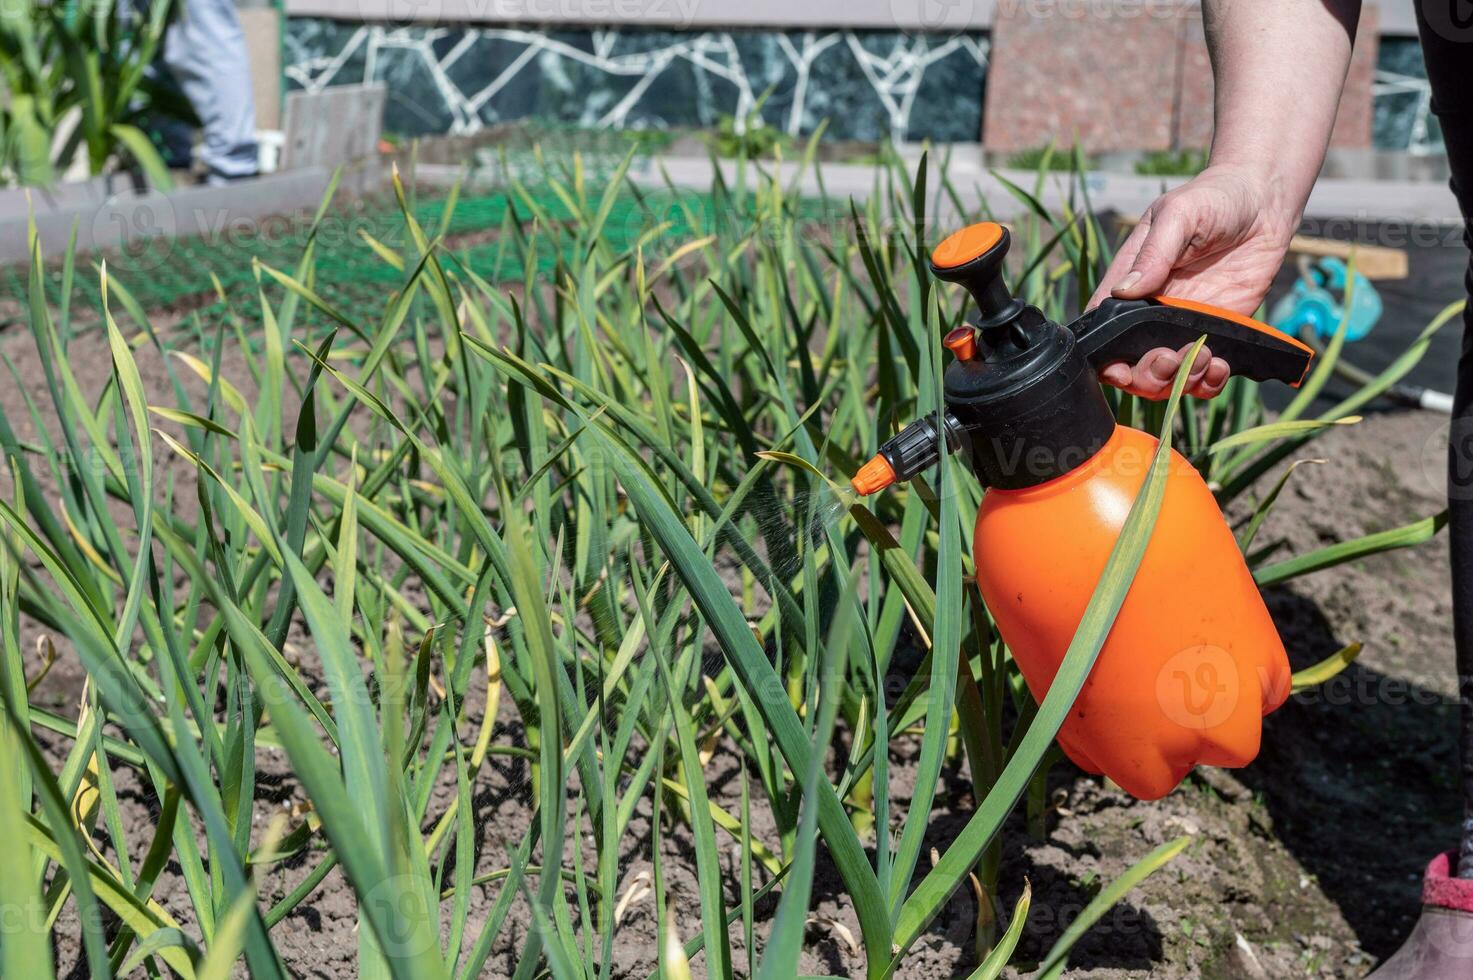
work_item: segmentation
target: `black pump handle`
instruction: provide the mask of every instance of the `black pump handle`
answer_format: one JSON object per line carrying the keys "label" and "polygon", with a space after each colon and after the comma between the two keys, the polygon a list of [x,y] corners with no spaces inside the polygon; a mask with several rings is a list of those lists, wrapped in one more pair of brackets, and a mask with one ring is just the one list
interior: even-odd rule
{"label": "black pump handle", "polygon": [[930,266],[932,274],[940,279],[963,285],[974,298],[980,317],[975,325],[985,330],[1011,322],[1022,311],[1024,304],[1010,293],[1002,277],[1003,263],[1010,246],[1010,234],[1005,226],[992,222],[981,222],[963,228],[947,237],[932,252]]}
{"label": "black pump handle", "polygon": [[1081,351],[1096,369],[1118,361],[1134,362],[1154,348],[1181,349],[1205,334],[1212,353],[1228,362],[1233,374],[1256,381],[1277,380],[1297,388],[1305,376],[1315,353],[1308,345],[1268,325],[1233,312],[1193,301],[1160,296],[1145,300],[1107,299],[1071,324]]}

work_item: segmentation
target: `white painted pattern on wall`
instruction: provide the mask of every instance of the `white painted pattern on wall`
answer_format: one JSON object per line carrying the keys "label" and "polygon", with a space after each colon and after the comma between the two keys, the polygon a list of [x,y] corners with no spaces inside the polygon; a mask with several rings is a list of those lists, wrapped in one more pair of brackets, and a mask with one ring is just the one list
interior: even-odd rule
{"label": "white painted pattern on wall", "polygon": [[[390,87],[400,113],[421,113],[425,130],[470,134],[489,124],[528,116],[525,91],[517,100],[507,96],[533,74],[539,87],[579,98],[561,101],[563,121],[594,128],[696,124],[710,120],[676,118],[693,106],[712,106],[743,120],[771,87],[775,95],[761,106],[763,121],[795,136],[813,131],[821,118],[829,118],[832,133],[853,138],[904,138],[977,139],[989,39],[981,33],[913,34],[900,31],[678,31],[599,29],[588,30],[368,25],[294,18],[288,28],[286,76],[291,85],[309,90],[382,77],[391,70],[426,82]],[[932,90],[948,96],[940,107],[920,100],[929,73]]]}

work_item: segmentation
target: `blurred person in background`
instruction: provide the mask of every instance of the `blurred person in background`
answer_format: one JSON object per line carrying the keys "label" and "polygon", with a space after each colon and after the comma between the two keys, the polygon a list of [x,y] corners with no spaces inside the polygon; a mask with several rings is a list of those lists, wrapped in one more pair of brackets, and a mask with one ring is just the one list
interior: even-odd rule
{"label": "blurred person in background", "polygon": [[[178,86],[199,119],[202,139],[199,158],[207,185],[220,185],[256,176],[260,170],[250,65],[244,36],[233,0],[178,0],[162,46],[161,60],[166,72]],[[163,156],[171,168],[187,169],[191,166],[194,132],[190,126],[174,119],[159,123]]]}
{"label": "blurred person in background", "polygon": [[[1090,305],[1110,295],[1131,300],[1161,293],[1203,301],[1250,315],[1257,309],[1283,261],[1325,157],[1351,55],[1360,9],[1360,0],[1202,0],[1203,13],[1215,84],[1215,126],[1208,166],[1199,175],[1155,200],[1117,253]],[[1428,856],[1451,844],[1458,845],[1433,859],[1423,879],[1423,913],[1403,946],[1372,975],[1372,980],[1470,980],[1473,976],[1473,478],[1473,420],[1473,310],[1466,310],[1450,437],[1448,482],[1454,642],[1460,701],[1461,782],[1465,809],[1460,841],[1427,841]],[[1473,5],[1466,0],[1414,0],[1432,95],[1432,109],[1441,124],[1450,165],[1451,185],[1465,220],[1465,243],[1473,244],[1473,53]],[[1109,365],[1101,379],[1153,399],[1166,396],[1184,350],[1153,350],[1137,363]],[[1203,348],[1192,368],[1188,390],[1205,398],[1219,393],[1232,367]],[[1473,293],[1472,265],[1464,286]]]}

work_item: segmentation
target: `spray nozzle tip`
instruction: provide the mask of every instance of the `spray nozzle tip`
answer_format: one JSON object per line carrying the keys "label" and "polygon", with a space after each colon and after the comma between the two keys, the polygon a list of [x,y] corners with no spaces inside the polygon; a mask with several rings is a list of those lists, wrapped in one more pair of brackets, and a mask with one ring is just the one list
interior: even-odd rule
{"label": "spray nozzle tip", "polygon": [[892,466],[883,454],[877,454],[865,463],[853,477],[851,484],[856,493],[862,496],[871,494],[884,489],[895,482],[897,476]]}

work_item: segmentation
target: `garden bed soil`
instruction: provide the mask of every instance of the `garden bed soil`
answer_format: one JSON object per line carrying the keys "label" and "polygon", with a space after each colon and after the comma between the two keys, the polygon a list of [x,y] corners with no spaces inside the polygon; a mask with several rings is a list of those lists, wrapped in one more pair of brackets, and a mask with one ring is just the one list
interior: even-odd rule
{"label": "garden bed soil", "polygon": [[[1141,976],[1219,980],[1309,976],[1359,978],[1395,948],[1417,913],[1420,872],[1430,856],[1452,844],[1459,816],[1455,785],[1454,694],[1445,538],[1269,590],[1268,601],[1297,668],[1317,662],[1353,640],[1366,644],[1360,660],[1327,688],[1295,698],[1267,720],[1261,758],[1242,771],[1200,770],[1162,802],[1140,803],[1061,762],[1053,771],[1046,835],[1035,838],[1016,815],[1006,828],[999,900],[1005,920],[1026,879],[1032,886],[1033,909],[1019,949],[1023,958],[1039,958],[1096,891],[1156,846],[1185,833],[1196,838],[1183,854],[1136,889],[1079,942],[1067,976],[1102,980]],[[1257,539],[1263,545],[1282,539],[1286,556],[1439,511],[1446,418],[1421,411],[1369,415],[1359,426],[1334,430],[1313,446],[1330,463],[1300,468]],[[356,905],[337,869],[272,934],[294,975],[333,978],[352,975],[356,961]],[[505,866],[530,817],[529,775],[521,759],[493,755],[475,787],[479,874]],[[863,976],[857,922],[833,869],[821,860],[803,965],[807,973]],[[955,896],[900,969],[901,978],[944,977],[971,971],[976,901],[967,889]],[[687,830],[677,823],[661,834],[663,866],[680,936],[700,932],[693,854]],[[616,976],[644,976],[654,968],[656,925],[653,897],[632,902],[616,934]],[[929,828],[931,845],[944,849],[976,807],[965,770],[945,773]],[[303,798],[283,754],[263,748],[258,833],[276,808],[290,809]],[[135,845],[150,838],[157,803],[127,768],[118,769],[124,823]],[[84,676],[66,648],[36,695],[40,702],[71,714]],[[84,391],[99,391],[108,371],[107,347],[96,332],[75,339],[69,361]],[[629,834],[620,869],[620,891],[649,868],[652,822],[647,799]],[[32,397],[47,404],[35,351],[27,334],[0,333],[0,351],[15,361]],[[486,969],[492,976],[510,974],[531,916],[516,907]],[[262,876],[263,901],[276,902],[307,875],[318,856],[290,859]],[[732,752],[717,752],[708,774],[713,799],[734,812],[741,790]],[[183,881],[171,865],[155,895],[187,930],[193,927]],[[57,953],[60,970],[85,975],[70,906]],[[892,761],[892,793],[903,814],[916,759],[900,750]],[[146,385],[165,398],[169,380],[156,356],[146,347],[138,354]],[[21,392],[8,382],[0,385],[0,406],[13,421],[29,417]],[[479,929],[500,886],[475,886],[470,931]],[[505,698],[494,741],[516,743],[520,730]],[[299,634],[286,650],[313,681],[313,657]],[[469,724],[477,725],[486,693],[478,681],[468,701]],[[159,456],[180,480],[181,499],[192,499],[188,468]],[[224,371],[240,385],[247,377],[238,359],[226,355]],[[774,843],[770,816],[756,809],[758,835]],[[736,844],[726,838],[722,857],[734,884]],[[69,746],[60,737],[46,736],[47,750],[58,760]],[[747,967],[738,926],[732,933],[738,971]],[[432,815],[454,796],[450,785],[438,789]],[[41,631],[30,622],[22,641],[32,650]]]}

